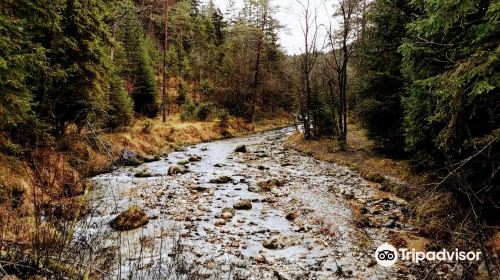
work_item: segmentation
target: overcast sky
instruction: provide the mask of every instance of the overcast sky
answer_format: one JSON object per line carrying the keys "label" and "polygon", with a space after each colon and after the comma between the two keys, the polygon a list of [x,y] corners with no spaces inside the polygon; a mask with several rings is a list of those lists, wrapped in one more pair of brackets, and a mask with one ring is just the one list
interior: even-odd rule
{"label": "overcast sky", "polygon": [[[302,52],[304,43],[303,35],[300,23],[305,20],[300,15],[303,11],[302,7],[298,4],[297,0],[271,0],[272,6],[277,6],[279,10],[276,16],[277,19],[285,28],[279,32],[280,42],[282,46],[288,54],[297,54]],[[318,24],[329,24],[328,14],[331,14],[333,9],[331,2],[327,4],[328,11],[325,10],[325,5],[323,4],[323,0],[310,0],[311,6],[316,7],[318,14]],[[224,14],[229,0],[212,0],[221,10]],[[242,0],[235,0],[235,3],[241,7]],[[307,0],[303,0],[302,1],[307,2]]]}

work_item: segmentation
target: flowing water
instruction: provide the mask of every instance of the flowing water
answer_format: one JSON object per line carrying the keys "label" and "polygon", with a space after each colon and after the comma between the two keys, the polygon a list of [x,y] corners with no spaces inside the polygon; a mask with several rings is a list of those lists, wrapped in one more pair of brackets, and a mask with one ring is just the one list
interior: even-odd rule
{"label": "flowing water", "polygon": [[[377,190],[369,186],[357,173],[337,164],[321,162],[301,153],[284,148],[283,141],[295,130],[287,128],[244,137],[199,144],[171,154],[161,160],[136,167],[121,167],[113,172],[92,178],[95,185],[90,202],[95,210],[85,223],[98,238],[93,241],[99,252],[113,252],[114,260],[107,265],[109,279],[123,278],[142,279],[195,279],[194,275],[210,278],[235,279],[384,279],[393,278],[409,279],[404,268],[384,268],[374,263],[373,253],[377,246],[399,231],[408,230],[408,226],[399,219],[404,201],[393,198],[382,198]],[[125,232],[116,232],[107,225],[119,213],[132,205],[139,205],[148,215],[151,221],[142,228]],[[221,219],[222,208],[232,207],[242,199],[248,199],[253,203],[250,210],[237,210],[232,218]],[[198,156],[202,160],[187,164],[188,173],[167,176],[169,167],[192,156]],[[366,225],[361,225],[353,216],[352,203],[367,207],[367,214],[373,213]],[[267,191],[258,190],[258,185],[274,178],[283,183]],[[231,178],[227,183],[210,183],[222,175]],[[233,152],[238,145],[246,145],[247,153]],[[147,178],[135,178],[135,174],[141,171],[152,174]],[[297,218],[288,220],[285,215],[294,212]],[[397,219],[388,220],[387,217],[398,215]]]}

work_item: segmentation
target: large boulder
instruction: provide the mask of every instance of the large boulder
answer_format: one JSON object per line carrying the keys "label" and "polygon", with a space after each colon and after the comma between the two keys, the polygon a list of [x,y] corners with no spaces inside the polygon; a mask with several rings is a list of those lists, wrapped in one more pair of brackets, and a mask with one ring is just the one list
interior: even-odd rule
{"label": "large boulder", "polygon": [[181,166],[177,165],[174,165],[170,166],[167,173],[169,176],[177,174],[181,174],[185,172],[185,168]]}
{"label": "large boulder", "polygon": [[114,229],[120,231],[126,231],[136,229],[141,227],[145,225],[150,221],[146,213],[139,207],[134,205],[127,210],[121,213],[114,219],[110,222],[110,226]]}
{"label": "large boulder", "polygon": [[127,166],[137,166],[143,163],[145,163],[144,162],[138,154],[132,151],[124,149],[123,148],[120,152],[119,159],[120,164]]}
{"label": "large boulder", "polygon": [[240,201],[235,204],[234,204],[233,208],[237,210],[248,210],[252,209],[252,204],[250,200],[248,199],[241,199]]}

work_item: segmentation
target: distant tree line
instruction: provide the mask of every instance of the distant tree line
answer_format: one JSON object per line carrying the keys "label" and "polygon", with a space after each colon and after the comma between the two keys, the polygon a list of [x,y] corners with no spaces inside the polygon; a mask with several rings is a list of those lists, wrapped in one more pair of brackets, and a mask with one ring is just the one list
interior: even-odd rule
{"label": "distant tree line", "polygon": [[0,130],[14,146],[27,144],[35,139],[48,141],[64,134],[70,125],[75,125],[79,132],[88,128],[113,129],[129,125],[135,116],[156,117],[160,114],[180,112],[184,119],[205,119],[230,114],[252,121],[256,118],[266,117],[278,111],[289,111],[292,105],[285,67],[286,57],[277,42],[277,32],[280,27],[274,17],[276,10],[267,0],[247,0],[242,11],[233,7],[225,16],[211,1],[203,5],[195,0],[92,0],[46,0],[42,1],[20,0],[5,0],[0,5]]}

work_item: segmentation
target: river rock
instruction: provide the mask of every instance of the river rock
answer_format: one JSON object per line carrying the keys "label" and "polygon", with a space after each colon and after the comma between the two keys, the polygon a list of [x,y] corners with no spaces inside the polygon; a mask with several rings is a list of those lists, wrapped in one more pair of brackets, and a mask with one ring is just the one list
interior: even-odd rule
{"label": "river rock", "polygon": [[300,240],[292,238],[289,236],[282,234],[278,234],[265,241],[264,240],[263,247],[272,250],[278,250],[283,249],[287,247],[294,246],[300,244]]}
{"label": "river rock", "polygon": [[277,197],[279,197],[283,196],[283,194],[278,188],[274,187],[271,189],[271,193]]}
{"label": "river rock", "polygon": [[259,255],[256,256],[255,259],[257,263],[264,264],[266,263],[266,259],[264,255],[259,254]]}
{"label": "river rock", "polygon": [[137,166],[143,163],[143,161],[138,155],[138,154],[132,151],[124,149],[120,150],[119,161],[122,165],[129,166]]}
{"label": "river rock", "polygon": [[197,156],[198,155],[194,155],[192,156],[188,159],[190,163],[191,162],[197,162],[201,160],[201,157]]}
{"label": "river rock", "polygon": [[222,213],[230,213],[234,216],[236,212],[236,210],[234,208],[230,207],[225,207],[227,208],[223,208],[221,212]]}
{"label": "river rock", "polygon": [[225,219],[223,220],[228,220],[232,219],[234,215],[230,212],[224,212],[221,214],[221,218]]}
{"label": "river rock", "polygon": [[226,224],[226,220],[222,219],[217,219],[216,221],[215,219],[214,225],[217,226],[221,226]]}
{"label": "river rock", "polygon": [[246,199],[241,199],[240,201],[233,205],[234,209],[239,210],[248,210],[252,209],[252,204],[250,200]]}
{"label": "river rock", "polygon": [[144,156],[142,157],[143,161],[147,163],[149,162],[153,162],[161,160],[160,156],[158,155],[154,155],[156,156]]}
{"label": "river rock", "polygon": [[248,185],[248,191],[250,192],[254,192],[256,193],[260,191],[260,188],[259,187],[254,185],[250,185],[249,187]]}
{"label": "river rock", "polygon": [[168,171],[168,175],[180,174],[184,172],[185,169],[182,167],[178,165],[173,165],[169,167]]}
{"label": "river rock", "polygon": [[126,231],[136,229],[145,225],[150,221],[146,213],[139,207],[134,205],[127,210],[121,213],[114,219],[110,222],[110,226],[114,229],[120,231]]}
{"label": "river rock", "polygon": [[293,212],[289,212],[286,216],[286,219],[292,221],[299,217],[300,216],[300,212],[298,211],[291,211]]}
{"label": "river rock", "polygon": [[226,176],[220,176],[216,178],[210,180],[210,183],[223,184],[227,183],[233,180],[230,177]]}
{"label": "river rock", "polygon": [[246,145],[240,145],[239,147],[238,145],[234,151],[237,153],[245,153],[247,152],[247,148]]}
{"label": "river rock", "polygon": [[277,280],[292,280],[293,278],[289,275],[282,271],[275,270],[274,272],[274,276],[275,276]]}
{"label": "river rock", "polygon": [[258,186],[260,187],[262,191],[269,191],[276,187],[281,187],[285,184],[284,180],[274,179],[276,178],[265,181],[262,181],[258,182]]}
{"label": "river rock", "polygon": [[147,169],[143,169],[145,170],[142,170],[138,172],[134,175],[134,177],[139,178],[145,178],[152,177],[152,176],[149,170]]}

